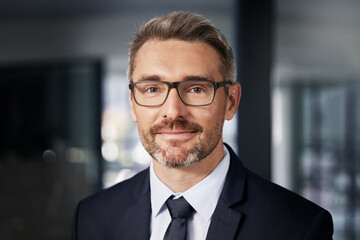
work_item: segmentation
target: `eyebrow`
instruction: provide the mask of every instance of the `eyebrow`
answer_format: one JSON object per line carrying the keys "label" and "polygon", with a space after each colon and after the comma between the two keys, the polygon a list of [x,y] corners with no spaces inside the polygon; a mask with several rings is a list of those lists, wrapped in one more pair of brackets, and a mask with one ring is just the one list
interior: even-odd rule
{"label": "eyebrow", "polygon": [[194,80],[207,81],[215,82],[215,80],[211,77],[195,76],[188,76],[184,78],[184,81]]}
{"label": "eyebrow", "polygon": [[155,81],[160,81],[161,77],[158,75],[142,75],[136,80],[139,81],[150,81],[148,80]]}
{"label": "eyebrow", "polygon": [[[186,77],[182,79],[182,81],[199,80],[203,81],[204,80],[214,82],[216,81],[211,77],[204,76],[190,75],[191,76],[186,76]],[[136,82],[141,81],[161,81],[161,77],[158,75],[141,75],[137,80]]]}

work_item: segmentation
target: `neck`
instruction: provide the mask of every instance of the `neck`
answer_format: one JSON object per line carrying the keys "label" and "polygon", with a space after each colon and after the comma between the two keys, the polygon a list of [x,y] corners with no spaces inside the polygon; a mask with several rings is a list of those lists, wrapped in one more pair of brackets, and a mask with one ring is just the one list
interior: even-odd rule
{"label": "neck", "polygon": [[171,168],[163,165],[159,163],[153,159],[154,170],[158,178],[173,191],[176,193],[184,192],[192,187],[201,181],[209,175],[217,166],[223,158],[224,154],[222,141],[221,140],[214,150],[205,158],[198,162],[188,166],[182,167]]}

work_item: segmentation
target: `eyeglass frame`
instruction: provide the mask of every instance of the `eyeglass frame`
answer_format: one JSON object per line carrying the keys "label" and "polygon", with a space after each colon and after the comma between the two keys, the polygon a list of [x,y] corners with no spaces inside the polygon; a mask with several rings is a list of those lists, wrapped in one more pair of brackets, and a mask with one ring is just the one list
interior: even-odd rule
{"label": "eyeglass frame", "polygon": [[[232,85],[234,83],[230,80],[219,82],[215,82],[207,80],[201,79],[199,80],[190,80],[175,82],[170,82],[154,80],[144,80],[130,83],[128,86],[132,93],[133,97],[135,101],[139,106],[148,107],[157,107],[163,105],[166,101],[170,92],[171,89],[174,88],[177,90],[178,95],[180,99],[185,105],[190,106],[207,106],[213,103],[217,91],[220,87],[225,86],[228,84]],[[194,82],[192,81],[201,82],[207,82],[212,84],[213,86],[214,91],[213,96],[210,102],[206,104],[195,105],[193,104],[189,104],[184,101],[181,95],[178,87],[181,83],[188,82]],[[135,96],[134,90],[134,86],[139,83],[143,83],[144,82],[155,82],[164,83],[168,86],[168,90],[166,96],[161,104],[153,105],[139,104]]]}

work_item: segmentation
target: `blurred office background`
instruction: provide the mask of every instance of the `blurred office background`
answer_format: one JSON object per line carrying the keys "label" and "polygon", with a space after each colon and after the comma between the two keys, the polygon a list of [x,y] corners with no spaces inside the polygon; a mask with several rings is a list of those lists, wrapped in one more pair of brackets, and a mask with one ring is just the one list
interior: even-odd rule
{"label": "blurred office background", "polygon": [[77,202],[82,198],[102,188],[110,186],[131,176],[148,166],[150,160],[138,139],[136,126],[129,117],[127,81],[127,49],[135,30],[148,19],[176,10],[193,11],[202,14],[219,27],[233,46],[238,64],[238,79],[243,87],[243,98],[236,119],[226,123],[224,131],[225,141],[234,147],[247,166],[262,175],[296,192],[326,208],[332,213],[335,225],[334,239],[349,240],[360,238],[360,27],[360,0],[304,0],[240,1],[195,0],[173,1],[157,0],[55,1],[31,0],[1,0],[0,5],[0,194],[0,238],[9,240],[36,239],[69,240],[73,212]]}

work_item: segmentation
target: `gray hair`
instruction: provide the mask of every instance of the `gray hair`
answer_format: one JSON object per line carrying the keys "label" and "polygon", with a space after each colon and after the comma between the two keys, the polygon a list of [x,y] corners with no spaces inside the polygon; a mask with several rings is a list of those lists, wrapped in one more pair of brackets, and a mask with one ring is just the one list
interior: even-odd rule
{"label": "gray hair", "polygon": [[138,51],[145,42],[149,40],[160,40],[177,39],[192,42],[199,42],[208,44],[216,50],[219,55],[221,63],[220,71],[225,81],[226,80],[236,81],[236,67],[233,52],[227,40],[221,32],[207,19],[200,15],[191,13],[179,12],[174,12],[163,17],[153,18],[142,26],[136,33],[129,50],[129,62],[128,77],[130,81],[134,68],[134,60]]}

